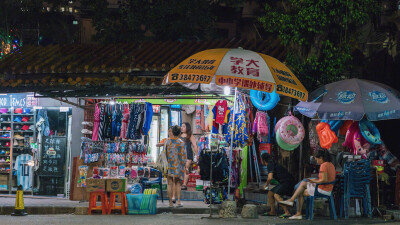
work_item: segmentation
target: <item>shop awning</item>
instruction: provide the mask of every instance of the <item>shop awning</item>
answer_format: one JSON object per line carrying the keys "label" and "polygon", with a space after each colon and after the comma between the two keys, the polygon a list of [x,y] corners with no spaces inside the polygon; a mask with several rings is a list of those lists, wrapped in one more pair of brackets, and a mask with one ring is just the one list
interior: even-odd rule
{"label": "shop awning", "polygon": [[194,91],[178,86],[167,87],[161,85],[163,77],[166,73],[184,59],[195,53],[206,49],[217,48],[235,48],[240,47],[270,55],[280,60],[284,59],[286,52],[278,40],[273,39],[267,40],[252,40],[226,39],[224,40],[200,41],[190,41],[142,42],[106,45],[92,45],[86,44],[35,46],[25,46],[0,60],[0,83],[1,93],[36,92],[45,96],[58,97],[119,96],[130,96],[152,94],[195,94]]}

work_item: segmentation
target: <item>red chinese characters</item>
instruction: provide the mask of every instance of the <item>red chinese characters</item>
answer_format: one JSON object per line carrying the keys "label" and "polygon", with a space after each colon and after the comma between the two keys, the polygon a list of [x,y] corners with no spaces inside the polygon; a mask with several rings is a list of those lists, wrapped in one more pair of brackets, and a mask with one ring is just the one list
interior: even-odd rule
{"label": "red chinese characters", "polygon": [[[242,59],[244,58],[234,57],[230,57],[230,61],[232,64],[230,68],[231,68],[231,73],[239,75],[244,75],[256,77],[259,77],[259,61],[257,61],[253,59],[247,60]],[[243,62],[246,61],[246,63]]]}

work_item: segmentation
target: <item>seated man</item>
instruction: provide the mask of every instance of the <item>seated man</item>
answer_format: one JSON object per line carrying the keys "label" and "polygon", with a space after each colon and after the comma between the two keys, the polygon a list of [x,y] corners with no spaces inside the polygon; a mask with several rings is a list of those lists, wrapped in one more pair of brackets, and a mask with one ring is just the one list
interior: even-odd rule
{"label": "seated man", "polygon": [[[268,178],[266,183],[264,187],[265,190],[273,179],[277,180],[280,183],[268,192],[268,202],[271,208],[269,213],[263,214],[266,216],[276,216],[275,207],[275,200],[282,201],[282,197],[280,196],[286,195],[290,195],[292,194],[295,183],[293,176],[288,172],[288,170],[281,165],[277,163],[272,161],[272,157],[267,152],[261,155],[263,166],[267,166],[268,172]],[[280,217],[286,218],[291,215],[286,206],[282,205],[283,210],[284,208],[284,214]]]}

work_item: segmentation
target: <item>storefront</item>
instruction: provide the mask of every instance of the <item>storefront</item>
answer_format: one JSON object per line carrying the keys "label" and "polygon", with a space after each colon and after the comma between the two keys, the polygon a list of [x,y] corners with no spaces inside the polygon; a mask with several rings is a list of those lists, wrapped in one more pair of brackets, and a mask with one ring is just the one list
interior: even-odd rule
{"label": "storefront", "polygon": [[72,126],[73,111],[79,121],[79,107],[62,103],[56,100],[45,98],[38,98],[32,93],[20,93],[16,94],[5,94],[1,95],[0,118],[1,127],[0,148],[0,159],[1,163],[0,186],[2,193],[14,193],[21,184],[23,191],[33,195],[65,196],[69,189],[69,172],[71,165],[72,150],[71,141],[72,137],[78,134],[77,138],[79,139],[81,135],[76,132],[72,136],[72,130],[77,128]]}

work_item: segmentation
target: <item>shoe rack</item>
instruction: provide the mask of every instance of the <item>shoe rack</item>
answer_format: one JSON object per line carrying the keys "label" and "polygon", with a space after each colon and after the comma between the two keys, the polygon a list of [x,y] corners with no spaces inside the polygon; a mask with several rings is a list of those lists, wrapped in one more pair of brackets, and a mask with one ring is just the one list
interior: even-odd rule
{"label": "shoe rack", "polygon": [[[30,146],[30,138],[35,143],[37,133],[35,125],[36,121],[36,114],[34,109],[30,107],[25,107],[30,109],[30,113],[26,114],[21,113],[21,114],[14,112],[15,108],[9,108],[7,113],[0,114],[0,175],[4,178],[3,174],[8,175],[8,182],[7,189],[0,187],[0,192],[8,191],[9,193],[16,192],[17,188],[16,184],[17,182],[17,176],[13,173],[17,170],[14,170],[14,162],[18,155],[25,154],[32,154]],[[27,121],[14,121],[18,118],[22,118],[27,117],[30,119]],[[23,126],[27,127],[32,126],[33,130],[32,129],[22,130]],[[7,142],[11,143],[7,146]],[[4,182],[0,181],[2,185]]]}

